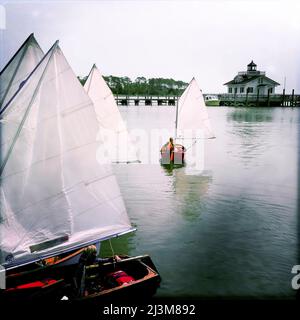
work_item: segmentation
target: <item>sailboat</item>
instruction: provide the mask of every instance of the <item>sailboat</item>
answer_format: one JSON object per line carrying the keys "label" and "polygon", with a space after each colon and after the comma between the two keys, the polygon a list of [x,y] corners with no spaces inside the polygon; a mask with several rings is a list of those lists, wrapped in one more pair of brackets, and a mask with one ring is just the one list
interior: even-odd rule
{"label": "sailboat", "polygon": [[[193,78],[177,102],[176,107],[175,136],[175,142],[173,145],[173,150],[171,150],[167,142],[161,149],[161,160],[162,164],[168,164],[172,163],[177,164],[183,164],[185,155],[188,149],[192,147],[199,139],[208,138],[208,139],[215,138],[215,136],[213,132],[202,92],[195,79]],[[188,147],[182,145],[187,143]]]}
{"label": "sailboat", "polygon": [[[44,56],[44,53],[39,44],[32,33],[23,43],[5,66],[0,73],[0,109],[2,114],[5,108],[10,106],[10,101],[21,90],[22,86],[27,80],[27,79],[35,69]],[[51,263],[60,264],[58,263],[67,264],[77,262],[79,254],[85,249],[83,248],[71,253],[65,254],[54,259],[44,260],[47,264]],[[3,118],[2,122],[1,131],[3,128]],[[25,270],[27,267],[24,267]]]}
{"label": "sailboat", "polygon": [[[100,134],[106,133],[110,138],[104,147],[107,149],[110,156],[110,161],[113,163],[136,163],[140,162],[138,159],[136,150],[132,142],[126,126],[116,103],[112,92],[106,83],[96,65],[94,64],[90,71],[84,86],[84,88],[93,102],[97,116],[97,119],[101,127]],[[99,139],[104,141],[103,137]]]}
{"label": "sailboat", "polygon": [[17,91],[24,80],[28,77],[30,73],[39,62],[43,58],[44,54],[41,48],[35,38],[33,32],[24,42],[9,61],[5,66],[0,73],[0,109],[8,102]]}
{"label": "sailboat", "polygon": [[[72,287],[72,291],[83,287],[90,288],[84,272],[85,268],[78,270],[74,263],[67,266],[57,263],[48,265],[44,263],[48,259],[70,255],[83,254],[82,249],[109,239],[126,234],[135,230],[130,223],[117,181],[109,164],[99,164],[95,158],[99,144],[96,139],[99,128],[93,103],[80,84],[58,45],[58,40],[43,57],[12,97],[0,110],[1,138],[0,191],[0,265],[6,269],[7,288],[0,297],[23,297],[40,298],[50,293],[56,297]],[[159,284],[160,277],[149,256],[133,257],[121,257],[119,262],[111,261],[104,267],[100,264],[92,266],[96,275],[98,292],[93,291],[93,297],[124,291],[125,285],[117,285],[113,288],[100,286],[104,269],[111,272],[120,271],[132,273],[130,283],[126,283],[126,288],[143,288],[143,284],[150,285],[152,289]],[[82,271],[79,284],[75,275]],[[80,291],[90,295],[88,290]],[[76,298],[84,298],[82,293]]]}

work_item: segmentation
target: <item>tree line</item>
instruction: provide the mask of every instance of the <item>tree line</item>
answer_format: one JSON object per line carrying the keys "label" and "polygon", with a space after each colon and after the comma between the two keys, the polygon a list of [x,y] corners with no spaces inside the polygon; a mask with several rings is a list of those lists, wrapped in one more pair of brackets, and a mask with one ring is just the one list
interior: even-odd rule
{"label": "tree line", "polygon": [[[173,79],[157,78],[153,78],[147,79],[144,77],[138,77],[133,81],[128,77],[120,77],[109,75],[111,76],[105,76],[103,77],[110,88],[115,95],[155,95],[168,96],[175,95],[180,96],[188,85],[189,84],[182,81],[178,81]],[[88,76],[83,77],[77,77],[83,86]]]}

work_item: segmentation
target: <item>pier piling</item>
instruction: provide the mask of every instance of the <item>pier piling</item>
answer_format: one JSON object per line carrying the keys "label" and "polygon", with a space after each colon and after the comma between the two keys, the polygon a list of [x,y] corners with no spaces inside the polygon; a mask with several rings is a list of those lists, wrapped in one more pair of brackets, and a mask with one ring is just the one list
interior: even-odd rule
{"label": "pier piling", "polygon": [[[204,97],[208,95],[212,95],[217,96],[220,102],[220,106],[230,106],[259,107],[290,106],[295,107],[300,106],[300,95],[295,93],[294,88],[290,94],[286,94],[285,88],[281,94],[275,94],[268,91],[266,95],[259,94],[261,92],[253,93],[249,93],[247,90],[246,93],[240,94],[235,93],[229,94],[204,94]],[[178,98],[177,96],[138,96],[116,95],[115,97],[117,105],[138,106],[155,106],[175,106]]]}

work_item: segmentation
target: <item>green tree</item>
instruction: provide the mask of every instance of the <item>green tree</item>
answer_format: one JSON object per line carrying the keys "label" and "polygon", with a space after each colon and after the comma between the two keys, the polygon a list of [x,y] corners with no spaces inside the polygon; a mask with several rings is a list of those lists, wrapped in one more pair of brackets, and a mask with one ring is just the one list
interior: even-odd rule
{"label": "green tree", "polygon": [[[128,76],[122,77],[118,77],[110,75],[108,76],[104,76],[104,79],[114,94],[123,95],[157,95],[162,96],[175,95],[180,96],[188,84],[182,81],[177,81],[173,79],[157,78],[153,78],[147,79],[141,76],[137,77],[133,82]],[[87,77],[78,77],[79,81],[83,84],[85,83]]]}

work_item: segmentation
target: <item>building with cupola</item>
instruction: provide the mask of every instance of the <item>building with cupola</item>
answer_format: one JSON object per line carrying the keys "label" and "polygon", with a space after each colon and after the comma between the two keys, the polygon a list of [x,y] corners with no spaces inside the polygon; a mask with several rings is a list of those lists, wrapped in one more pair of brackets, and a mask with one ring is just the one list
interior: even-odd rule
{"label": "building with cupola", "polygon": [[247,66],[247,71],[242,71],[237,74],[234,79],[224,84],[227,86],[229,94],[246,94],[246,93],[262,95],[274,94],[276,86],[280,85],[279,83],[267,77],[265,72],[257,70],[257,66],[252,60]]}

